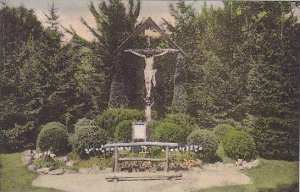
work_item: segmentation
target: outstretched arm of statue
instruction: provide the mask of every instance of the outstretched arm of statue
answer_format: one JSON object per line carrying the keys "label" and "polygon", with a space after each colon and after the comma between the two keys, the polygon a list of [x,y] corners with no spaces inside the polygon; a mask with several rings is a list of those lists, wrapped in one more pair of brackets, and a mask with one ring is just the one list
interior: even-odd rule
{"label": "outstretched arm of statue", "polygon": [[166,49],[161,53],[154,56],[157,57],[162,56],[168,53],[169,51],[170,50]]}
{"label": "outstretched arm of statue", "polygon": [[172,53],[180,51],[176,49],[163,49],[165,50],[161,53],[154,56],[156,57],[161,56],[167,54],[168,53]]}
{"label": "outstretched arm of statue", "polygon": [[132,49],[128,49],[123,52],[128,52],[133,53],[133,54],[138,56],[141,57],[145,58],[146,56],[138,53],[132,50]]}

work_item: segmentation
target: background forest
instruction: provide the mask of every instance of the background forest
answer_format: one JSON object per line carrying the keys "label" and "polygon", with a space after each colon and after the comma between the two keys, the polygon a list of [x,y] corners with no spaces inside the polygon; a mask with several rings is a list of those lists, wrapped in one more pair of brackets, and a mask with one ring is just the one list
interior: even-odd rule
{"label": "background forest", "polygon": [[[156,119],[159,120],[170,114],[183,113],[193,119],[200,128],[211,129],[221,123],[227,123],[244,130],[253,136],[260,156],[267,158],[294,160],[299,158],[299,137],[300,65],[299,61],[300,41],[300,24],[292,11],[300,2],[236,2],[225,1],[223,9],[203,6],[199,13],[181,1],[174,6],[170,6],[170,12],[175,20],[175,26],[165,21],[161,27],[171,34],[172,39],[188,54],[188,61],[185,66],[187,101],[185,108],[178,110],[172,101],[174,93],[174,58],[167,56],[159,60],[158,86],[155,91],[155,102]],[[35,147],[37,136],[42,126],[50,122],[59,122],[65,125],[68,133],[73,134],[76,121],[82,118],[95,119],[110,108],[119,107],[126,108],[143,109],[143,87],[141,60],[129,54],[114,54],[116,49],[140,24],[137,20],[141,7],[139,2],[129,0],[128,10],[120,0],[110,0],[89,7],[97,25],[94,29],[82,18],[82,23],[88,27],[95,37],[93,41],[87,41],[78,35],[74,29],[61,29],[56,8],[52,6],[47,14],[47,27],[43,27],[33,10],[22,7],[12,7],[8,4],[2,3],[0,9],[0,43],[1,47],[0,62],[1,71],[0,80],[0,150],[8,152],[18,151]],[[131,46],[136,47],[144,45],[146,40],[141,37]],[[123,95],[121,104],[111,98],[119,92]],[[61,41],[65,33],[72,33],[72,39],[68,42]],[[161,47],[167,46],[164,40],[158,38],[156,43]],[[123,79],[124,84],[116,86],[116,77]]]}

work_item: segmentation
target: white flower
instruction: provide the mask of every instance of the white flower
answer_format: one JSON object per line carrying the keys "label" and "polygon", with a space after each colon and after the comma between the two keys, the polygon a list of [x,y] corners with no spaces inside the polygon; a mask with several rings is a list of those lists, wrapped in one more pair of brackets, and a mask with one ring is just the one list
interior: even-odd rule
{"label": "white flower", "polygon": [[50,157],[53,158],[57,155],[54,154],[50,154]]}

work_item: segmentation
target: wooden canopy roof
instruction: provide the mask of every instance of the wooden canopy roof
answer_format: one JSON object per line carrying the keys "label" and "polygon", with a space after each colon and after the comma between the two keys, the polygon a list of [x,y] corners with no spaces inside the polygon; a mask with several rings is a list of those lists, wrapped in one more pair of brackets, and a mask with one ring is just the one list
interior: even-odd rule
{"label": "wooden canopy roof", "polygon": [[148,17],[143,24],[136,29],[121,45],[117,48],[115,52],[119,52],[124,50],[130,42],[134,40],[139,34],[143,32],[150,27],[151,27],[161,34],[161,35],[169,44],[173,49],[178,49],[183,55],[187,57],[186,53],[165,33],[151,18],[152,17]]}

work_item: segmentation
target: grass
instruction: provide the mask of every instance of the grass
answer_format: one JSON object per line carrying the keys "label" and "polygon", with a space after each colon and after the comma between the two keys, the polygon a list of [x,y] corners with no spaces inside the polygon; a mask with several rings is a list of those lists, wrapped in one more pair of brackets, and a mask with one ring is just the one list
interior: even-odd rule
{"label": "grass", "polygon": [[293,162],[273,160],[268,160],[260,159],[260,165],[256,168],[249,170],[242,171],[250,177],[253,183],[248,185],[233,186],[221,187],[217,187],[204,190],[202,192],[228,192],[226,191],[233,192],[291,192],[298,191],[299,181],[299,174],[298,170],[299,162]]}
{"label": "grass", "polygon": [[15,153],[13,154],[0,154],[0,164],[1,162],[0,171],[0,191],[3,192],[59,192],[58,190],[50,189],[49,188],[35,187],[31,185],[32,181],[38,176],[34,173],[29,171],[22,163],[21,158],[21,154],[19,153]]}

